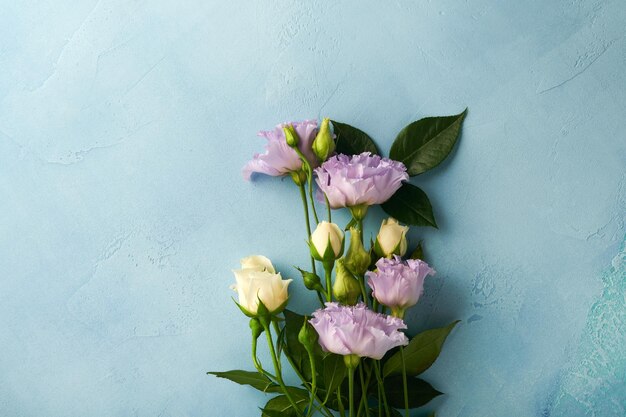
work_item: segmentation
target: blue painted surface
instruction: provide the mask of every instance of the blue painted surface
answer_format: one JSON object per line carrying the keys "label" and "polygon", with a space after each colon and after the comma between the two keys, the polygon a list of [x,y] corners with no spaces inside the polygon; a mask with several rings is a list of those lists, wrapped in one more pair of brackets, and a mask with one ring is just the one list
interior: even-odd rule
{"label": "blue painted surface", "polygon": [[[249,367],[248,325],[231,302],[228,287],[240,256],[263,252],[288,276],[293,264],[306,265],[298,194],[289,181],[266,179],[246,184],[239,169],[264,144],[254,133],[285,120],[327,116],[362,127],[387,150],[398,130],[417,117],[455,113],[470,106],[462,138],[450,161],[415,180],[431,197],[441,229],[412,231],[412,242],[424,238],[427,256],[440,273],[428,283],[426,297],[408,318],[414,329],[439,326],[454,318],[463,319],[427,378],[448,394],[431,403],[441,417],[624,416],[626,408],[626,365],[624,237],[626,142],[623,125],[626,108],[626,9],[621,1],[527,1],[345,2],[83,1],[1,2],[0,23],[0,416],[254,416],[264,395],[205,375],[205,371]],[[300,283],[293,284],[293,301],[304,309],[315,305]],[[374,229],[381,213],[377,210],[367,226]]]}

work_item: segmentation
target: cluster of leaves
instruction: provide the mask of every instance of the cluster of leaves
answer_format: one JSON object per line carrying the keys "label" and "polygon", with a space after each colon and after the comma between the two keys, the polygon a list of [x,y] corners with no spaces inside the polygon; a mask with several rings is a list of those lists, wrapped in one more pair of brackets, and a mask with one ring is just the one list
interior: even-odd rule
{"label": "cluster of leaves", "polygon": [[[285,355],[302,381],[302,387],[288,386],[290,392],[301,412],[305,411],[309,403],[309,390],[314,371],[318,382],[317,396],[320,402],[325,404],[330,409],[338,411],[340,407],[336,392],[339,387],[342,403],[346,409],[348,405],[347,388],[347,370],[342,356],[323,352],[319,348],[315,351],[316,361],[315,369],[311,369],[306,349],[298,340],[298,333],[306,317],[285,309],[284,314],[285,319],[278,342],[278,351]],[[459,321],[455,321],[447,326],[425,331],[414,336],[404,350],[408,380],[409,408],[420,407],[442,393],[418,376],[430,367],[436,360],[448,335]],[[267,394],[281,394],[270,399],[262,410],[262,417],[294,417],[298,415],[278,385],[259,372],[234,370],[225,372],[208,372],[218,377],[225,378],[242,385],[248,385]],[[384,393],[389,406],[394,408],[394,416],[401,416],[397,409],[404,409],[404,397],[401,378],[402,366],[400,352],[395,348],[381,360]],[[354,407],[358,409],[362,396],[366,394],[367,402],[373,413],[377,415],[378,384],[372,373],[373,361],[364,361],[363,365],[369,375],[366,392],[358,386],[355,392]]]}
{"label": "cluster of leaves", "polygon": [[[208,373],[274,395],[262,409],[262,417],[288,417],[313,414],[310,405],[342,412],[349,407],[347,379],[348,372],[342,356],[323,352],[317,344],[313,351],[314,361],[312,366],[308,352],[298,339],[298,335],[306,318],[290,310],[283,310],[284,320],[273,319],[277,337],[275,349],[278,354],[278,362],[284,356],[292,366],[302,385],[285,387],[291,400],[280,386],[262,372],[238,370]],[[413,122],[400,131],[390,149],[390,158],[404,163],[410,177],[416,176],[436,167],[449,155],[459,136],[467,110],[453,116],[426,118]],[[402,355],[397,347],[388,352],[381,361],[362,358],[359,366],[364,373],[364,383],[355,385],[353,409],[359,410],[359,405],[366,404],[374,416],[388,407],[394,416],[401,416],[398,410],[405,408]],[[458,321],[446,326],[425,331],[414,336],[404,350],[404,367],[407,376],[408,408],[418,408],[442,393],[419,376],[435,362],[447,337]],[[423,190],[407,181],[382,207],[389,215],[408,225],[437,227],[431,203]],[[377,145],[368,134],[350,125],[332,120],[338,153],[352,155],[367,152],[380,155]],[[423,259],[421,243],[409,257]],[[311,402],[311,394],[314,378],[316,382],[315,399]],[[382,397],[387,406],[381,402]]]}
{"label": "cluster of leaves", "polygon": [[[431,117],[421,119],[411,123],[399,132],[390,149],[390,158],[404,163],[410,177],[416,176],[436,167],[451,153],[461,130],[462,123],[467,113],[467,109],[461,113],[453,116]],[[391,216],[409,225],[437,227],[431,204],[425,192],[414,184],[406,183],[381,207]],[[332,122],[336,136],[336,152],[350,155],[365,152],[380,154],[372,138],[364,132],[354,127],[333,120]]]}

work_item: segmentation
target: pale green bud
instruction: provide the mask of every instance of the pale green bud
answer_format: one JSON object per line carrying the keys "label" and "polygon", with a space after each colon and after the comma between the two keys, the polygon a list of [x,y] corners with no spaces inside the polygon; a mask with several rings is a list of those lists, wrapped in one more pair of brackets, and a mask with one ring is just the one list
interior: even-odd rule
{"label": "pale green bud", "polygon": [[305,318],[304,323],[298,334],[298,340],[304,347],[309,353],[313,352],[315,346],[318,342],[319,336],[315,329],[313,328]]}
{"label": "pale green bud", "polygon": [[324,118],[321,124],[318,132],[312,144],[312,148],[319,161],[322,162],[326,161],[331,154],[335,151],[335,142],[331,131],[329,126],[330,118]]}
{"label": "pale green bud", "polygon": [[306,288],[310,290],[314,290],[318,291],[323,292],[324,290],[321,284],[321,280],[319,276],[311,272],[306,271],[299,268],[295,268],[302,274],[303,281]]}
{"label": "pale green bud", "polygon": [[407,251],[407,242],[406,235],[410,227],[401,225],[398,221],[392,218],[383,220],[374,246],[375,251],[379,256],[391,258],[394,255],[403,256]]}
{"label": "pale green bud", "polygon": [[283,131],[285,135],[286,141],[289,146],[293,148],[298,146],[299,138],[299,137],[293,125],[289,124],[283,127]]}
{"label": "pale green bud", "polygon": [[253,339],[256,339],[261,335],[264,329],[260,322],[257,318],[251,318],[250,323],[249,321],[249,326],[251,330]]}
{"label": "pale green bud", "polygon": [[351,226],[350,231],[351,238],[349,247],[347,251],[345,263],[346,267],[355,275],[363,275],[367,270],[371,262],[370,254],[365,249],[361,241],[361,231]]}
{"label": "pale green bud", "polygon": [[361,289],[358,281],[346,267],[344,257],[336,261],[336,274],[335,281],[333,285],[333,293],[339,302],[346,305],[355,305],[359,296],[361,293]]}
{"label": "pale green bud", "polygon": [[334,223],[330,223],[322,220],[317,226],[315,230],[311,235],[309,243],[311,254],[316,260],[329,262],[340,257],[343,252],[344,246],[344,236],[340,227]]}

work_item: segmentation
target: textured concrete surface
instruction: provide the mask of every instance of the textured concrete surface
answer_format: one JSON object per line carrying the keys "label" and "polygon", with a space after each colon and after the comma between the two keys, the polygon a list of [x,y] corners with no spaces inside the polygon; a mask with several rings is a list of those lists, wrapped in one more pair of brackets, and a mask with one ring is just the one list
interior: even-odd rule
{"label": "textured concrete surface", "polygon": [[[456,317],[463,320],[427,377],[446,394],[429,405],[443,417],[533,417],[622,416],[626,414],[626,332],[624,228],[626,167],[626,9],[622,0],[364,2],[122,1],[1,1],[0,17],[0,416],[255,416],[264,398],[261,393],[204,375],[206,371],[250,367],[247,323],[231,302],[228,286],[239,258],[255,252],[269,256],[289,276],[292,264],[306,264],[298,193],[288,181],[263,179],[252,184],[241,180],[240,167],[263,143],[254,133],[283,120],[328,116],[362,127],[387,150],[396,132],[411,120],[428,115],[452,114],[470,106],[462,139],[449,162],[414,181],[430,194],[441,229],[413,231],[412,240],[424,239],[427,257],[440,273],[428,283],[426,297],[409,317],[414,330],[444,324]],[[314,303],[297,282],[292,296],[303,312]]]}

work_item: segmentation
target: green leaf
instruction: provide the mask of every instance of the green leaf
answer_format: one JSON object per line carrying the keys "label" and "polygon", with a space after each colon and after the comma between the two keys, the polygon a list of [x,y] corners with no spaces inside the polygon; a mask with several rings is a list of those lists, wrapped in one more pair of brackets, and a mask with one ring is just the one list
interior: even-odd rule
{"label": "green leaf", "polygon": [[[446,338],[459,321],[459,319],[445,327],[427,330],[413,337],[404,351],[407,375],[418,375],[430,367],[435,361],[439,355]],[[401,353],[399,350],[387,360],[383,369],[383,375],[386,377],[390,375],[400,374],[402,371],[402,362]]]}
{"label": "green leaf", "polygon": [[425,192],[413,185],[405,182],[402,186],[391,198],[381,205],[384,211],[393,217],[400,221],[410,225],[421,226],[429,226],[437,228],[431,204]]}
{"label": "green leaf", "polygon": [[390,158],[404,163],[410,176],[418,175],[431,169],[438,165],[448,156],[457,140],[460,132],[462,123],[467,113],[467,107],[462,113],[453,116],[429,117],[414,122],[405,127],[398,135],[390,149]]}
{"label": "green leaf", "polygon": [[[413,377],[407,377],[408,404],[409,408],[416,408],[424,405],[434,398],[442,394],[427,382],[421,379]],[[387,399],[389,405],[395,408],[400,408],[404,409],[404,394],[402,376],[395,376],[385,380],[385,392]]]}
{"label": "green leaf", "polygon": [[359,154],[365,152],[370,152],[373,154],[379,154],[378,150],[372,138],[364,132],[347,124],[342,123],[331,120],[336,138],[336,152],[341,154],[352,155]]}
{"label": "green leaf", "polygon": [[232,371],[220,372],[206,372],[209,374],[222,378],[228,379],[241,385],[248,385],[253,387],[262,392],[274,392],[279,386],[275,384],[268,378],[264,375],[258,372],[245,371],[241,370],[230,370]]}
{"label": "green leaf", "polygon": [[334,393],[344,380],[346,376],[346,368],[343,356],[334,354],[328,354],[323,360],[324,384],[325,391],[330,394]]}
{"label": "green leaf", "polygon": [[[298,412],[292,405],[286,395],[280,395],[271,399],[270,399],[262,410],[262,417],[291,417],[298,416]],[[308,392],[302,389],[291,388],[289,391],[300,412],[302,412],[306,407],[309,401]]]}
{"label": "green leaf", "polygon": [[414,251],[411,253],[410,258],[411,259],[415,259],[424,260],[424,256],[423,249],[422,241],[420,241]]}
{"label": "green leaf", "polygon": [[[370,408],[370,416],[374,416],[385,415],[385,412],[383,407],[379,407],[381,408],[380,411],[378,407],[374,408]],[[390,415],[393,417],[404,417],[402,416],[404,415],[394,408],[390,408]]]}

